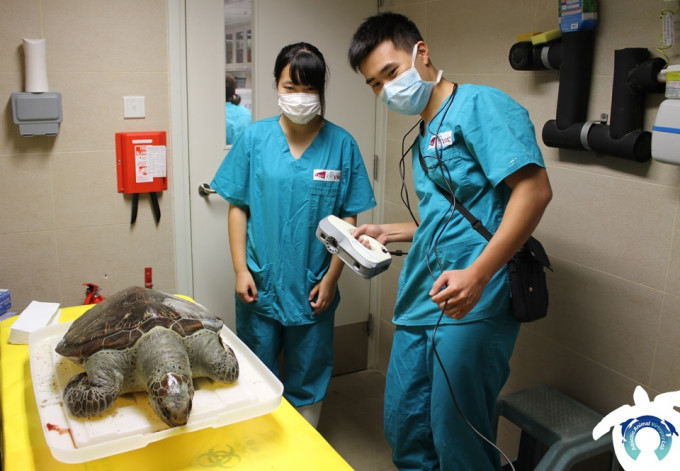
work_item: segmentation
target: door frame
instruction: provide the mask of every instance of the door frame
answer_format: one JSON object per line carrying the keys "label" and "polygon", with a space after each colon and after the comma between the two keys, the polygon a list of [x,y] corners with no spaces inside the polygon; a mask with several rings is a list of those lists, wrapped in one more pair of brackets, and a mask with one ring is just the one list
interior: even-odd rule
{"label": "door frame", "polygon": [[194,297],[191,233],[190,183],[189,176],[187,67],[186,40],[186,0],[167,0],[168,16],[168,60],[170,99],[170,112],[172,156],[172,186],[174,218],[176,275],[178,293]]}
{"label": "door frame", "polygon": [[[190,196],[191,192],[189,176],[188,107],[186,34],[186,0],[167,0],[168,20],[168,61],[170,98],[170,116],[172,156],[172,190],[173,198],[177,292],[194,297]],[[377,204],[373,212],[373,220],[382,221],[384,213],[385,168],[386,158],[386,127],[387,119],[385,107],[378,104],[376,99],[374,150],[377,172],[374,171],[373,186]],[[379,352],[380,288],[381,290],[380,276],[370,280],[369,325],[373,326],[369,338],[367,366],[372,369],[378,364]]]}

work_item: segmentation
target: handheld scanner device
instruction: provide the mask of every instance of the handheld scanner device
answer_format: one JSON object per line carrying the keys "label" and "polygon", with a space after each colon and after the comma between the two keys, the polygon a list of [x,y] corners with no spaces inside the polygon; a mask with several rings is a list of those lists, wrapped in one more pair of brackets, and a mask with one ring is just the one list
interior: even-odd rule
{"label": "handheld scanner device", "polygon": [[335,254],[356,273],[367,279],[387,270],[391,262],[391,256],[385,246],[373,238],[363,234],[361,239],[370,242],[370,249],[366,247],[352,235],[356,227],[333,215],[330,215],[320,221],[316,233],[317,238],[324,244],[330,253]]}

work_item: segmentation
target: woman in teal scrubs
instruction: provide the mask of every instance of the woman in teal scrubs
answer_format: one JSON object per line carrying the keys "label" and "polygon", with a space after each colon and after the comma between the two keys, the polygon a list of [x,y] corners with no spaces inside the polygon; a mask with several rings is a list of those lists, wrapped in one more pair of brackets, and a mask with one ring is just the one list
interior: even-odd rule
{"label": "woman in teal scrubs", "polygon": [[324,118],[327,66],[319,50],[306,42],[283,47],[276,60],[274,74],[282,114],[255,122],[247,128],[225,158],[210,185],[230,203],[228,222],[231,254],[236,275],[236,333],[271,370],[279,376],[279,355],[283,351],[283,373],[284,395],[315,427],[332,372],[334,314],[340,300],[337,284],[343,265],[338,257],[330,255],[315,235],[319,221],[332,213],[356,226],[356,215],[375,206],[372,188],[357,144],[349,133]]}
{"label": "woman in teal scrubs", "polygon": [[246,127],[252,123],[252,116],[249,109],[240,105],[241,97],[236,94],[236,80],[230,73],[226,72],[225,75],[225,96],[226,94],[225,109],[226,139],[226,145],[232,145],[241,134]]}

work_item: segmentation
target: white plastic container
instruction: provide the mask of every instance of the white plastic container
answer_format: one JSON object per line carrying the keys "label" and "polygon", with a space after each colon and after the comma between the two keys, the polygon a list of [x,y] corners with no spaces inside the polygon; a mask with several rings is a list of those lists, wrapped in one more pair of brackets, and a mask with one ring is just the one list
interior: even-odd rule
{"label": "white plastic container", "polygon": [[680,99],[665,99],[658,108],[657,117],[652,132],[651,154],[654,159],[662,162],[680,165]]}
{"label": "white plastic container", "polygon": [[82,371],[81,367],[54,352],[56,345],[70,327],[71,322],[42,328],[29,336],[29,351],[31,375],[35,397],[45,439],[54,458],[65,463],[80,463],[144,447],[149,443],[169,437],[210,427],[216,428],[266,414],[274,410],[280,404],[284,386],[247,347],[227,327],[223,327],[221,334],[226,344],[231,346],[239,362],[240,374],[236,383],[230,385],[199,378],[194,379],[195,393],[190,417],[187,425],[170,428],[158,418],[151,408],[146,393],[125,394],[117,399],[112,409],[100,417],[81,419],[73,417],[65,409],[62,399],[62,391],[72,376]]}
{"label": "white plastic container", "polygon": [[659,75],[660,75],[664,78],[666,82],[665,91],[665,97],[671,99],[680,99],[680,65],[672,65],[661,71]]}

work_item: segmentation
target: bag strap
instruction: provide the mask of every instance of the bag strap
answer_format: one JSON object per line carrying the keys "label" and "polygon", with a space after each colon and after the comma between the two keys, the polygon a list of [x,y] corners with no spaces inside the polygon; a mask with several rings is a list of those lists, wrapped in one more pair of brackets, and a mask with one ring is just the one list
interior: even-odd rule
{"label": "bag strap", "polygon": [[480,220],[470,213],[464,205],[458,201],[449,193],[445,191],[433,181],[433,182],[442,195],[446,197],[451,204],[453,208],[458,210],[468,221],[474,229],[488,241],[492,238],[493,234],[489,232]]}
{"label": "bag strap", "polygon": [[480,220],[470,213],[465,206],[454,198],[453,195],[446,191],[430,177],[425,161],[419,148],[418,150],[417,148],[420,164],[424,172],[433,183],[437,189],[451,204],[453,208],[458,210],[468,221],[474,229],[488,241],[492,238],[493,234],[489,232]]}
{"label": "bag strap", "polygon": [[[437,189],[450,203],[454,210],[458,210],[463,217],[469,222],[474,229],[488,241],[492,238],[493,234],[488,231],[481,221],[477,218],[461,203],[454,198],[452,194],[445,190],[431,178],[424,159],[418,147],[418,153],[420,164],[424,172],[433,183]],[[533,257],[545,267],[553,271],[552,267],[546,252],[541,243],[531,235],[523,246],[529,250]]]}

